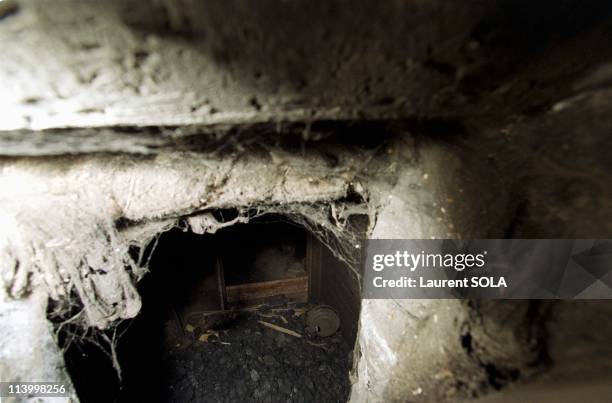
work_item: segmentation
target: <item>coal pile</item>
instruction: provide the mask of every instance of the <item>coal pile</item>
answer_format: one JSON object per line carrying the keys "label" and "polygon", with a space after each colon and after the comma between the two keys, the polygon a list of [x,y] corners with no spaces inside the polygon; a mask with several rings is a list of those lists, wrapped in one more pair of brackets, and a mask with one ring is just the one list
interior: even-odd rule
{"label": "coal pile", "polygon": [[163,366],[166,371],[168,401],[179,402],[205,401],[210,402],[347,402],[350,389],[349,374],[352,352],[340,333],[323,338],[308,333],[304,321],[308,305],[300,305],[265,307],[257,310],[218,314],[193,315],[184,325],[182,331],[178,329],[170,330],[167,340],[171,347],[165,356]]}

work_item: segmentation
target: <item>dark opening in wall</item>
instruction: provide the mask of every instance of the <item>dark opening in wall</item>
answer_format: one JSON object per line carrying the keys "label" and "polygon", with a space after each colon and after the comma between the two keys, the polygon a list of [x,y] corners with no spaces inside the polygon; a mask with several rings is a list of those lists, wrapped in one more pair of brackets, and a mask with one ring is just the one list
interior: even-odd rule
{"label": "dark opening in wall", "polygon": [[220,233],[217,239],[218,251],[216,263],[218,267],[221,299],[222,306],[238,307],[252,305],[263,302],[269,302],[282,297],[292,301],[308,302],[309,273],[313,270],[312,262],[306,259],[307,251],[313,247],[314,239],[301,228],[280,222],[256,222],[249,225],[231,227]]}
{"label": "dark opening in wall", "polygon": [[329,250],[304,229],[276,216],[267,215],[246,224],[238,224],[208,235],[200,235],[175,229],[162,235],[151,259],[151,272],[139,284],[143,302],[142,312],[133,320],[120,324],[118,332],[123,334],[117,344],[117,357],[122,370],[122,381],[118,382],[110,359],[94,343],[72,343],[65,355],[68,369],[82,402],[115,401],[229,402],[244,401],[336,402],[347,400],[350,388],[349,378],[360,304],[358,281],[347,267],[333,256]]}

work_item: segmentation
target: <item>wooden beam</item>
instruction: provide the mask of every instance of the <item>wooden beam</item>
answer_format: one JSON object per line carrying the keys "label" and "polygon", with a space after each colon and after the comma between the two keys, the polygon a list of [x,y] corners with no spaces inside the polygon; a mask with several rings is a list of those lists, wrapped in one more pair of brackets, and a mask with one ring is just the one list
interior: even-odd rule
{"label": "wooden beam", "polygon": [[322,245],[314,235],[307,233],[306,258],[306,270],[309,274],[308,295],[308,300],[316,303],[321,301],[321,296],[322,266],[321,262],[322,252]]}
{"label": "wooden beam", "polygon": [[236,285],[226,286],[226,296],[228,304],[235,304],[240,302],[244,303],[260,301],[272,297],[282,295],[293,300],[301,302],[307,302],[308,298],[308,276],[304,276],[294,278],[270,281],[251,283]]}
{"label": "wooden beam", "polygon": [[226,301],[227,299],[226,294],[226,290],[224,274],[224,269],[222,260],[221,256],[217,256],[215,263],[216,267],[217,285],[219,293],[221,311],[226,309]]}

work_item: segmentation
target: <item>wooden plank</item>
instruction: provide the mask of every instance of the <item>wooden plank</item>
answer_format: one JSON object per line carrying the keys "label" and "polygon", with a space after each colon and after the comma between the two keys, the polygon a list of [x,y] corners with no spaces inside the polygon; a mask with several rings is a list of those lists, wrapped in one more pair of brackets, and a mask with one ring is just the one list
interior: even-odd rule
{"label": "wooden plank", "polygon": [[221,311],[226,309],[226,299],[227,301],[226,293],[225,278],[224,272],[224,268],[221,256],[217,256],[215,261],[216,267],[217,285],[219,293]]}
{"label": "wooden plank", "polygon": [[321,283],[322,279],[322,246],[320,241],[312,234],[308,233],[307,237],[306,254],[306,270],[309,274],[308,300],[315,303],[321,302],[322,293],[321,289],[322,289]]}
{"label": "wooden plank", "polygon": [[302,302],[308,301],[308,275],[294,278],[244,284],[228,286],[225,287],[226,291],[226,300],[229,304],[240,302],[257,301],[276,296],[283,295],[288,298]]}
{"label": "wooden plank", "polygon": [[267,327],[286,334],[290,335],[294,337],[300,338],[303,336],[302,335],[294,331],[271,323],[259,320],[258,322],[263,325]]}

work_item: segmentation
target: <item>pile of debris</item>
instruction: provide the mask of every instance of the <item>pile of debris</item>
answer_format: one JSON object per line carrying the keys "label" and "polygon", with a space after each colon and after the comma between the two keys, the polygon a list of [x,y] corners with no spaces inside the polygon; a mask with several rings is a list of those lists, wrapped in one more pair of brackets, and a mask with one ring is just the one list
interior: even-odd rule
{"label": "pile of debris", "polygon": [[316,328],[307,318],[311,304],[286,304],[273,306],[261,306],[246,310],[195,315],[189,318],[182,329],[168,327],[166,331],[169,348],[164,359],[164,366],[167,372],[167,391],[169,400],[180,402],[200,401],[217,402],[252,401],[271,402],[275,401],[298,402],[316,401],[321,402],[347,402],[350,389],[348,374],[351,366],[352,351],[338,331],[327,337],[321,337]]}

